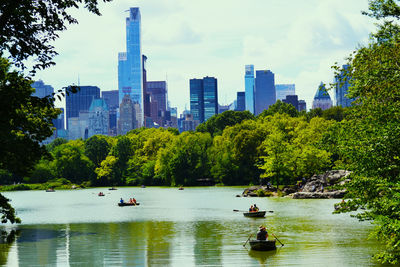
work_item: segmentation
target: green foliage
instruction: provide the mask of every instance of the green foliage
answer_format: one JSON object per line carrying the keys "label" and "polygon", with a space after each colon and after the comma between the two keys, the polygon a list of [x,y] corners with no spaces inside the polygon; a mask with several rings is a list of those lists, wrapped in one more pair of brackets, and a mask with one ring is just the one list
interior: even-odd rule
{"label": "green foliage", "polygon": [[108,154],[111,149],[111,144],[109,144],[107,140],[109,138],[105,137],[107,136],[95,135],[86,140],[84,145],[85,149],[84,151],[85,155],[89,158],[96,167],[99,167],[102,161],[106,158]]}
{"label": "green foliage", "polygon": [[50,152],[54,150],[57,146],[64,144],[68,142],[66,139],[62,138],[57,138],[50,143],[51,144],[46,145],[47,150]]}
{"label": "green foliage", "polygon": [[53,163],[47,160],[42,159],[38,164],[36,164],[34,169],[26,182],[31,183],[44,183],[52,179],[54,179],[56,172],[54,168],[54,164]]}
{"label": "green foliage", "polygon": [[94,165],[84,153],[84,144],[82,140],[75,140],[59,146],[55,148],[52,153],[54,158],[54,164],[57,177],[63,177],[75,183],[80,183],[91,178],[94,174]]}
{"label": "green foliage", "polygon": [[277,100],[275,104],[269,106],[268,109],[264,110],[261,114],[258,115],[258,117],[262,117],[271,116],[278,113],[281,114],[286,114],[290,116],[291,117],[296,117],[300,114],[299,113],[295,107],[291,104],[286,103],[281,101],[282,100]]}
{"label": "green foliage", "polygon": [[168,185],[174,186],[179,184],[184,185],[195,185],[197,179],[209,177],[209,163],[207,151],[212,146],[212,139],[209,133],[196,133],[184,132],[175,138],[171,144],[160,150],[155,167],[155,174],[159,177]]}
{"label": "green foliage", "polygon": [[232,126],[240,123],[245,120],[251,120],[255,119],[254,115],[248,111],[235,111],[229,110],[219,114],[217,114],[208,119],[207,121],[200,124],[196,129],[197,132],[203,132],[203,133],[207,132],[214,136],[221,135],[224,129],[228,126]]}
{"label": "green foliage", "polygon": [[392,19],[399,19],[400,8],[395,1],[387,0],[375,0],[370,2],[370,10],[369,15],[378,19],[384,19],[383,23],[378,26],[378,32],[373,34],[369,44],[356,50],[349,59],[349,68],[345,70],[336,67],[337,71],[345,71],[347,78],[351,77],[352,85],[349,90],[349,96],[356,99],[357,104],[352,108],[347,121],[341,123],[342,131],[338,137],[338,151],[345,157],[345,161],[353,172],[352,179],[346,186],[349,200],[344,205],[340,205],[340,211],[359,211],[357,217],[362,220],[373,220],[377,227],[373,233],[377,238],[385,243],[386,249],[375,256],[379,261],[395,264],[400,262],[400,230],[399,226],[400,216],[400,94],[400,68],[398,64],[400,60],[400,27]]}
{"label": "green foliage", "polygon": [[[0,23],[0,58],[7,52],[17,67],[25,68],[23,62],[32,56],[37,65],[33,69],[43,69],[55,64],[51,60],[57,53],[54,49],[53,42],[59,37],[58,33],[66,29],[65,23],[74,24],[79,23],[70,13],[71,9],[77,9],[81,3],[92,13],[100,15],[97,5],[97,0],[49,0],[27,1],[2,0],[0,7],[1,20]],[[103,0],[103,2],[109,2],[112,0]]]}

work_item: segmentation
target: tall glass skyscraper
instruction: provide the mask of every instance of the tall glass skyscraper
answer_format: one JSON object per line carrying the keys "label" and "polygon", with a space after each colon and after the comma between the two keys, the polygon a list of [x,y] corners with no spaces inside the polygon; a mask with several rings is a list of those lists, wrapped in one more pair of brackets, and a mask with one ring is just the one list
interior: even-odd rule
{"label": "tall glass skyscraper", "polygon": [[254,65],[246,65],[245,68],[245,102],[246,110],[247,110],[254,114],[255,113],[254,102],[254,94],[255,90],[254,85],[255,87],[254,70]]}
{"label": "tall glass skyscraper", "polygon": [[142,83],[143,76],[141,42],[141,15],[138,7],[130,8],[129,13],[129,17],[126,18],[126,52],[120,52],[118,55],[118,79],[119,103],[121,104],[124,96],[128,94],[134,104],[135,103],[140,104],[140,113],[136,115],[140,128],[143,123],[143,81]]}
{"label": "tall glass skyscraper", "polygon": [[274,73],[269,70],[256,70],[255,87],[255,115],[259,115],[263,110],[268,109],[269,106],[275,104],[276,100],[276,93],[275,86]]}
{"label": "tall glass skyscraper", "polygon": [[213,77],[205,77],[203,78],[204,100],[204,121],[206,121],[211,117],[218,113],[218,105],[217,84],[217,79]]}
{"label": "tall glass skyscraper", "polygon": [[190,79],[190,111],[193,116],[193,120],[197,120],[201,123],[207,120],[214,115],[218,113],[218,103],[217,82],[216,78],[207,76],[202,79]]}
{"label": "tall glass skyscraper", "polygon": [[193,120],[198,120],[196,121],[203,122],[204,120],[204,98],[203,83],[203,79],[190,79],[190,111],[193,117]]}

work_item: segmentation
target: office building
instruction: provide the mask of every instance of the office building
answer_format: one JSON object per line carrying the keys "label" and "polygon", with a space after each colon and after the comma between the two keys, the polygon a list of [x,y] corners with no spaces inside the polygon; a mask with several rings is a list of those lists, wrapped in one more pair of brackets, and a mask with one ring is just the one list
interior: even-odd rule
{"label": "office building", "polygon": [[193,120],[201,123],[205,121],[214,115],[218,113],[218,96],[217,79],[213,77],[208,77],[208,76],[201,79],[190,79],[190,111],[193,117]]}
{"label": "office building", "polygon": [[133,103],[139,105],[139,110],[135,115],[138,122],[138,127],[142,126],[144,121],[143,102],[143,70],[141,46],[141,15],[138,7],[129,9],[129,17],[126,18],[126,52],[120,52],[118,55],[118,80],[119,100],[119,104],[122,104],[122,101],[125,95],[129,96]]}
{"label": "office building", "polygon": [[138,108],[139,104],[135,105],[129,95],[125,95],[120,105],[120,109],[119,110],[120,114],[118,122],[117,133],[119,135],[124,135],[128,132],[133,129],[137,126],[136,116],[136,112]]}
{"label": "office building", "polygon": [[88,118],[89,122],[88,129],[88,137],[90,137],[94,135],[108,135],[109,131],[110,124],[109,121],[109,109],[104,99],[96,99],[94,100],[93,100],[91,105],[89,109],[89,114]]}
{"label": "office building", "polygon": [[112,90],[110,91],[102,91],[101,94],[108,107],[109,111],[109,135],[114,137],[117,133],[117,112],[119,108],[119,91],[117,90]]}
{"label": "office building", "polygon": [[[349,107],[353,104],[351,103],[356,99],[347,97],[348,91],[350,84],[349,85],[349,80],[343,81],[345,80],[341,80],[345,78],[344,76],[345,74],[343,70],[339,75],[335,77],[335,92],[336,106]],[[346,70],[349,66],[347,65],[342,65],[343,69]]]}
{"label": "office building", "polygon": [[148,81],[146,84],[147,96],[149,97],[150,111],[150,116],[153,122],[162,127],[165,123],[167,119],[166,117],[167,107],[167,86],[166,81]]}
{"label": "office building", "polygon": [[[71,93],[68,95],[66,95],[66,117],[67,121],[72,117],[79,117],[79,113],[83,111],[88,111],[91,104],[94,99],[100,99],[100,89],[96,86],[79,86],[80,89],[75,93]],[[67,122],[67,127],[69,127],[69,125]]]}
{"label": "office building", "polygon": [[190,113],[195,121],[203,122],[204,120],[204,97],[203,84],[203,80],[201,79],[191,79],[190,82]]}
{"label": "office building", "polygon": [[235,110],[238,111],[242,111],[246,110],[245,99],[245,92],[237,92],[236,106]]}
{"label": "office building", "polygon": [[307,109],[305,100],[299,100],[298,105],[298,111],[300,112],[304,110],[305,112]]}
{"label": "office building", "polygon": [[323,111],[332,107],[332,101],[330,96],[328,92],[325,87],[325,86],[321,81],[321,84],[319,85],[312,104],[312,109],[319,108],[321,108]]}
{"label": "office building", "polygon": [[255,106],[255,115],[259,115],[261,113],[271,105],[275,104],[276,100],[276,93],[275,86],[274,73],[269,70],[256,70],[255,87],[255,100],[254,98]]}
{"label": "office building", "polygon": [[291,104],[294,108],[295,106],[296,110],[299,110],[299,103],[298,96],[296,95],[288,95],[281,101],[288,104]]}
{"label": "office building", "polygon": [[41,98],[48,97],[48,96],[52,97],[52,95],[54,92],[54,88],[50,85],[46,85],[42,80],[38,80],[31,84],[31,88],[35,88],[35,92],[31,95],[34,96]]}
{"label": "office building", "polygon": [[245,109],[249,111],[253,114],[255,113],[255,95],[254,97],[255,91],[255,86],[254,69],[254,65],[245,65]]}
{"label": "office building", "polygon": [[295,95],[295,84],[277,84],[275,85],[276,93],[276,100],[280,100],[283,101],[286,97],[288,95]]}
{"label": "office building", "polygon": [[204,101],[204,121],[206,121],[211,117],[218,113],[218,102],[217,83],[217,79],[213,77],[204,77],[203,79]]}

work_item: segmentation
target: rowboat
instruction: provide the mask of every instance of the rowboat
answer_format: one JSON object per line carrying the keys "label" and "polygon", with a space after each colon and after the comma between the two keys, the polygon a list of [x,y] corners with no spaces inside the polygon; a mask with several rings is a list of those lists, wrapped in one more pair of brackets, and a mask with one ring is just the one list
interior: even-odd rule
{"label": "rowboat", "polygon": [[55,190],[51,188],[50,189],[46,189],[46,192],[55,192]]}
{"label": "rowboat", "polygon": [[261,251],[267,251],[276,250],[276,240],[250,240],[249,242],[252,250]]}
{"label": "rowboat", "polygon": [[109,190],[117,190],[117,188],[113,187],[111,188],[107,189]]}
{"label": "rowboat", "polygon": [[265,217],[266,211],[259,211],[255,212],[245,212],[242,214],[246,217]]}
{"label": "rowboat", "polygon": [[137,202],[138,203],[133,203],[125,202],[123,203],[118,203],[118,206],[137,206],[141,204]]}

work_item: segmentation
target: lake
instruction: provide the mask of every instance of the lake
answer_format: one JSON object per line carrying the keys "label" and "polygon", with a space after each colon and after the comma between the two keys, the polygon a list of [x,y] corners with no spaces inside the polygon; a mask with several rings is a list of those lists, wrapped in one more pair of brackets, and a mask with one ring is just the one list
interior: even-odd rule
{"label": "lake", "polygon": [[[254,198],[234,197],[243,191],[244,187],[200,187],[180,189],[163,187],[125,187],[112,191],[105,188],[98,188],[79,190],[60,190],[55,192],[33,191],[5,192],[23,223],[17,226],[7,225],[2,228],[9,231],[15,228],[18,232],[14,242],[10,244],[0,244],[0,264],[4,266],[179,266],[378,266],[371,258],[380,248],[376,241],[367,239],[372,226],[367,222],[360,222],[347,214],[333,215],[333,204],[340,200],[297,200],[286,198]],[[265,225],[269,233],[274,233],[284,245],[273,252],[254,252],[249,249],[249,245],[243,246],[250,234],[255,234],[261,224]],[[270,210],[264,218],[248,218],[233,209],[245,210],[255,203],[262,210]],[[134,196],[141,206],[118,207],[117,203],[121,197],[127,200]],[[105,193],[104,198],[97,195],[101,191]]]}

